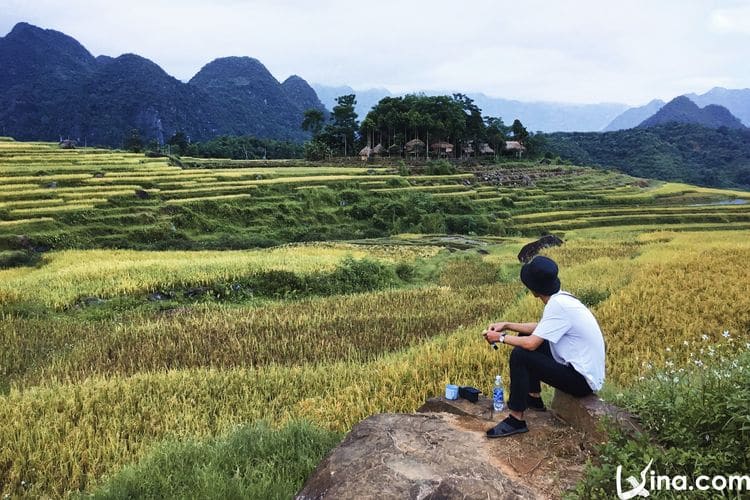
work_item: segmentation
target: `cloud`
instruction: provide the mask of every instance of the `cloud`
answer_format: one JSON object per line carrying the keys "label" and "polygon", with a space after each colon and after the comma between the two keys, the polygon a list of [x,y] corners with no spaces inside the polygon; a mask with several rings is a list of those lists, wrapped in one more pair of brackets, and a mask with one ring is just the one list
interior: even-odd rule
{"label": "cloud", "polygon": [[718,9],[712,12],[710,16],[710,25],[712,29],[719,33],[728,34],[735,34],[750,35],[750,5],[741,5],[736,7]]}

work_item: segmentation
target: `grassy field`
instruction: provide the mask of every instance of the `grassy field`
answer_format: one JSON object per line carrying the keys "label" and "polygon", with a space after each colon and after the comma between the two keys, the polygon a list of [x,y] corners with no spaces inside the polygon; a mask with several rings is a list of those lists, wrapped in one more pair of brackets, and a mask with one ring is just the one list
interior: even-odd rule
{"label": "grassy field", "polygon": [[[549,229],[565,238],[565,245],[544,251],[560,263],[563,286],[592,307],[605,332],[608,354],[606,395],[639,386],[642,379],[662,369],[692,366],[700,342],[726,343],[726,331],[738,353],[750,342],[749,204],[719,204],[750,199],[750,194],[644,181],[613,173],[575,167],[516,163],[440,176],[413,171],[408,177],[380,168],[297,165],[229,167],[213,160],[203,168],[181,169],[162,159],[98,150],[59,150],[54,145],[0,141],[0,315],[0,495],[56,498],[95,491],[106,498],[177,496],[194,494],[285,497],[294,492],[325,450],[360,419],[380,411],[412,411],[450,382],[489,390],[496,371],[507,375],[507,352],[491,350],[479,336],[489,320],[534,320],[542,307],[517,281],[519,248]],[[259,436],[274,446],[248,449]],[[306,449],[296,460],[289,450]],[[326,242],[298,243],[318,236]]]}

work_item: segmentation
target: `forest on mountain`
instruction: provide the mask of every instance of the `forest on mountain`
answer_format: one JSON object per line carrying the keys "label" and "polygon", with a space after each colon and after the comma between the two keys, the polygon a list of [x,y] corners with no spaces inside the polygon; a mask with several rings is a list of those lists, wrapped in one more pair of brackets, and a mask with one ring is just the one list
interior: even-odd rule
{"label": "forest on mountain", "polygon": [[605,167],[613,167],[634,176],[671,180],[706,186],[750,189],[750,130],[721,127],[716,129],[693,124],[669,123],[648,128],[638,128],[602,133],[563,133],[545,134],[538,139],[544,143],[539,147],[548,157],[558,156],[573,163]]}

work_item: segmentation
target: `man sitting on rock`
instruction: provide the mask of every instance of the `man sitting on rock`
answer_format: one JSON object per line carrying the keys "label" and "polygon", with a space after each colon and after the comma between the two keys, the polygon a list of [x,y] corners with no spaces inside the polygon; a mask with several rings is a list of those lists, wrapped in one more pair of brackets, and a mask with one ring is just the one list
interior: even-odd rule
{"label": "man sitting on rock", "polygon": [[[509,416],[487,432],[489,438],[503,437],[529,431],[523,416],[527,409],[542,411],[546,409],[540,395],[542,382],[577,397],[585,396],[601,389],[605,374],[605,346],[600,328],[593,314],[575,296],[560,290],[557,264],[547,257],[537,256],[523,266],[520,273],[521,280],[530,291],[545,304],[541,320],[537,323],[522,323],[500,322],[491,324],[482,334],[490,344],[499,343],[513,346],[510,356],[510,395],[508,400]],[[518,332],[515,336],[504,334],[507,330]]]}

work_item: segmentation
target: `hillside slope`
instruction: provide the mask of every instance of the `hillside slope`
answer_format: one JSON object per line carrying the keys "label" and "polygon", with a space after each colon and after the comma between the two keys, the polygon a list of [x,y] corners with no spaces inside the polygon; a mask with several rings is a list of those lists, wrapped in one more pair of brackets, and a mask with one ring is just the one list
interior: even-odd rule
{"label": "hillside slope", "polygon": [[750,133],[747,129],[709,128],[698,125],[673,123],[647,128],[630,129],[603,133],[558,133],[545,135],[543,148],[549,153],[580,164],[614,167],[632,175],[667,180],[672,180],[708,186],[750,188]]}

